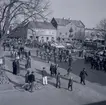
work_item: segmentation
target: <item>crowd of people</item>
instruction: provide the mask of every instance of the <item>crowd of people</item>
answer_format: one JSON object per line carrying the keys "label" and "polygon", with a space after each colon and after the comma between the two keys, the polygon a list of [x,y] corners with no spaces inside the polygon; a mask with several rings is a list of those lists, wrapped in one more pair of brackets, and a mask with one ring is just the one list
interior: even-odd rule
{"label": "crowd of people", "polygon": [[42,59],[46,60],[49,64],[50,61],[52,61],[56,64],[58,62],[59,62],[62,63],[60,62],[68,63],[69,66],[71,66],[73,60],[72,57],[71,52],[67,49],[57,48],[50,46],[45,47],[45,45],[43,48],[39,49],[36,50],[36,55]]}
{"label": "crowd of people", "polygon": [[[49,64],[50,61],[54,61],[55,62],[50,65],[50,73],[51,77],[55,77],[56,79],[56,89],[57,87],[61,88],[61,82],[62,80],[61,81],[62,76],[65,76],[69,78],[67,79],[69,79],[67,88],[70,89],[70,87],[72,92],[73,88],[73,79],[71,75],[70,76],[72,69],[72,62],[73,60],[72,55],[68,49],[56,48],[50,45],[43,45],[43,46],[36,50],[36,56],[41,57],[41,59],[47,60]],[[32,92],[35,85],[34,84],[35,80],[36,82],[35,76],[33,70],[32,72],[28,71],[28,68],[31,68],[31,53],[30,51],[26,51],[24,47],[26,46],[19,40],[11,40],[7,45],[7,42],[5,42],[4,41],[3,46],[5,52],[7,46],[8,50],[9,49],[11,57],[13,61],[12,65],[13,69],[13,74],[16,75],[20,75],[20,62],[24,60],[26,61],[25,66],[26,72],[27,72],[25,76],[25,84],[21,87],[23,87],[27,90],[30,90]],[[61,74],[58,70],[58,62],[62,63],[60,62],[68,63],[68,67],[66,75],[61,75]],[[45,67],[43,67],[42,70],[42,83],[43,85],[47,85],[48,83],[48,77],[47,72]],[[81,80],[80,80],[81,82],[80,83],[85,85],[85,78],[87,74],[84,68],[82,72],[81,70],[80,76]],[[13,42],[18,44],[13,44],[11,43],[14,43]],[[14,46],[16,45],[19,44],[17,45],[19,46]]]}
{"label": "crowd of people", "polygon": [[104,71],[106,72],[106,64],[105,66],[106,62],[105,54],[106,52],[104,51],[105,52],[101,55],[97,53],[95,53],[89,56],[90,55],[86,56],[85,54],[85,63],[90,63],[91,67],[91,69],[95,70],[99,70]]}

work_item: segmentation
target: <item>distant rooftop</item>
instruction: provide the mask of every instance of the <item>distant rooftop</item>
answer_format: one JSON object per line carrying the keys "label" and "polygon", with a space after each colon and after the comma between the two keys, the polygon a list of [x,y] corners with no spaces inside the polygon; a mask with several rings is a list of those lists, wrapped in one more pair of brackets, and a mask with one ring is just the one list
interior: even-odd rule
{"label": "distant rooftop", "polygon": [[73,23],[75,26],[80,27],[85,27],[85,26],[82,21],[78,20],[71,20],[71,18],[68,19],[64,18],[54,18],[58,25],[61,26],[65,26],[69,24],[69,23]]}
{"label": "distant rooftop", "polygon": [[91,30],[98,31],[102,31],[106,32],[105,30],[93,28],[85,28],[85,30]]}
{"label": "distant rooftop", "polygon": [[57,29],[49,22],[43,22],[39,21],[41,22],[38,21],[34,22],[35,21],[31,21],[30,23],[29,21],[29,27],[42,29],[55,29],[53,30]]}
{"label": "distant rooftop", "polygon": [[58,25],[63,26],[65,26],[71,22],[69,19],[61,18],[63,19],[59,18],[55,18],[56,21]]}

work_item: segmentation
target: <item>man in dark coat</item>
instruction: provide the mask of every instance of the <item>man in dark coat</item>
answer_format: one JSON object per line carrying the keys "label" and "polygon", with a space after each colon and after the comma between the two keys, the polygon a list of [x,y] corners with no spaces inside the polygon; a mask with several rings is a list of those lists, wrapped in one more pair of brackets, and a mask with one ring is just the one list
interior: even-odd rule
{"label": "man in dark coat", "polygon": [[68,61],[69,62],[69,66],[72,66],[72,57],[70,55]]}
{"label": "man in dark coat", "polygon": [[34,72],[32,72],[28,77],[28,78],[30,85],[31,92],[33,92],[34,85],[35,77]]}
{"label": "man in dark coat", "polygon": [[17,72],[19,75],[20,73],[20,67],[19,60],[16,60]]}
{"label": "man in dark coat", "polygon": [[88,77],[87,71],[86,73],[85,68],[83,68],[83,69],[80,73],[80,82],[82,85],[82,82],[85,86],[85,79],[87,75]]}
{"label": "man in dark coat", "polygon": [[68,85],[68,91],[70,88],[71,86],[71,92],[73,89],[73,80],[72,76],[69,80]]}
{"label": "man in dark coat", "polygon": [[25,83],[29,83],[29,78],[30,72],[28,70],[27,73],[25,75]]}
{"label": "man in dark coat", "polygon": [[53,64],[51,64],[50,67],[50,73],[52,77],[53,75]]}
{"label": "man in dark coat", "polygon": [[17,65],[15,60],[14,60],[12,65],[13,67],[13,74],[16,75],[17,75]]}
{"label": "man in dark coat", "polygon": [[59,71],[56,78],[56,88],[59,87],[60,89],[61,85],[61,77]]}
{"label": "man in dark coat", "polygon": [[57,65],[55,63],[54,68],[54,73],[56,77],[57,74]]}

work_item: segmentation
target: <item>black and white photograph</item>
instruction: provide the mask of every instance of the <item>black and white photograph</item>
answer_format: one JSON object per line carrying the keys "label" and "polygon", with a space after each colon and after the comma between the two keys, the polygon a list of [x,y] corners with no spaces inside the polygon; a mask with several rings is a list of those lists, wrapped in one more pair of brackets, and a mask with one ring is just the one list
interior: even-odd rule
{"label": "black and white photograph", "polygon": [[0,105],[106,105],[106,0],[0,0]]}

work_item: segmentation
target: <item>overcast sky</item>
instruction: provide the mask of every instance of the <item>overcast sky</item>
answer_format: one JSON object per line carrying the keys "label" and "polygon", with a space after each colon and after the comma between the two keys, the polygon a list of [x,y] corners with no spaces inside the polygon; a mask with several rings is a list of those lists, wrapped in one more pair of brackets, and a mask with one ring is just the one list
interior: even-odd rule
{"label": "overcast sky", "polygon": [[51,0],[51,8],[53,11],[53,12],[52,16],[55,17],[64,18],[62,17],[68,18],[80,20],[82,20],[82,21],[85,25],[86,27],[91,28],[95,27],[99,22],[102,19],[106,18],[106,0]]}

